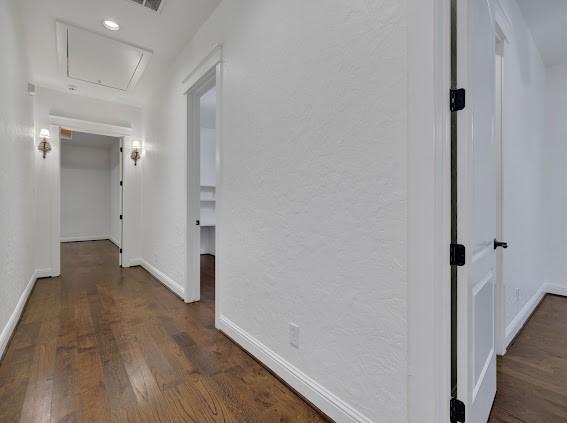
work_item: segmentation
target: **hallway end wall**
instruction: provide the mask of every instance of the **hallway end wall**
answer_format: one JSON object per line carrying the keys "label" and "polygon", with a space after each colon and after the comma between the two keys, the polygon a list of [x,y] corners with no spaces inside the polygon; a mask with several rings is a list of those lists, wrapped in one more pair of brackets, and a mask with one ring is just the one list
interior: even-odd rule
{"label": "hallway end wall", "polygon": [[15,0],[0,1],[0,138],[2,145],[2,151],[0,155],[0,357],[1,357],[35,281],[34,252],[34,181],[33,177],[35,156],[39,153],[35,150],[34,137],[33,102],[28,93],[29,72],[21,19]]}
{"label": "hallway end wall", "polygon": [[106,239],[110,239],[112,198],[111,193],[111,148],[96,146],[84,146],[68,143],[64,141],[61,144],[61,241],[76,241]]}

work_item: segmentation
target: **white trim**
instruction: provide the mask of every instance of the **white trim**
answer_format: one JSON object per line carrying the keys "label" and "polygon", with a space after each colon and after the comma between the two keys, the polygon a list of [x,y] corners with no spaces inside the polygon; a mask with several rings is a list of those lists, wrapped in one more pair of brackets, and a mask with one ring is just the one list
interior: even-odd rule
{"label": "white trim", "polygon": [[[199,167],[192,163],[193,157],[198,161],[200,144],[196,139],[199,133],[199,122],[196,118],[195,109],[198,105],[198,97],[209,89],[213,84],[216,88],[216,177],[217,181],[216,192],[215,213],[218,217],[222,201],[222,115],[222,93],[223,89],[222,78],[222,45],[215,45],[211,51],[184,80],[182,87],[184,93],[187,97],[187,155],[186,170],[187,192],[187,242],[185,296],[184,301],[188,303],[200,300],[200,253],[200,229],[191,223],[199,219],[198,210],[200,203],[200,184],[195,185],[194,181],[198,181]],[[218,327],[221,310],[221,290],[222,280],[220,272],[218,245],[219,247],[219,223],[217,218],[215,233],[215,254],[216,258],[215,269],[215,326]]]}
{"label": "white trim", "polygon": [[107,239],[111,242],[117,247],[120,248],[120,242],[115,238],[111,236],[110,235]]}
{"label": "white trim", "polygon": [[0,359],[2,359],[12,336],[16,328],[28,299],[38,278],[38,271],[34,271],[16,306],[0,335]]}
{"label": "white trim", "polygon": [[450,243],[451,157],[450,130],[450,114],[448,106],[448,94],[450,86],[450,2],[443,0],[409,0],[408,5],[408,152],[408,390],[407,406],[409,422],[449,422],[448,402],[451,395],[450,377],[451,365],[450,347],[451,339],[450,325],[451,317],[450,267],[448,263],[448,247]]}
{"label": "white trim", "polygon": [[[121,138],[121,147],[125,150],[130,145],[132,128],[124,126],[112,125],[99,122],[77,119],[56,115],[49,115],[53,151],[49,154],[55,162],[49,176],[53,179],[49,185],[51,190],[50,203],[50,225],[49,229],[51,249],[50,253],[52,270],[50,276],[55,277],[60,275],[60,243],[68,241],[81,241],[87,239],[70,239],[62,240],[61,233],[61,208],[61,145],[59,134],[62,127],[70,130]],[[121,154],[122,179],[125,183],[122,187],[122,213],[125,219],[121,221],[123,239],[121,244],[122,252],[121,258],[122,262],[129,262],[130,245],[134,251],[132,243],[128,241],[128,236],[136,233],[136,229],[130,226],[137,225],[130,219],[126,219],[130,212],[125,207],[126,202],[125,197],[131,194],[129,187],[134,185],[128,183],[126,174],[124,170],[126,154]],[[108,235],[103,239],[109,239]],[[93,237],[95,239],[100,237]]]}
{"label": "white trim", "polygon": [[505,344],[506,350],[513,339],[526,323],[529,318],[537,306],[539,305],[546,293],[545,290],[545,284],[543,284],[532,297],[528,301],[517,314],[513,320],[506,326],[505,335]]}
{"label": "white trim", "polygon": [[114,125],[103,123],[72,118],[58,115],[50,115],[49,118],[50,124],[53,125],[80,132],[85,132],[100,135],[115,137],[132,136],[132,128],[130,127]]}
{"label": "white trim", "polygon": [[101,235],[97,236],[85,236],[65,237],[61,237],[60,240],[61,243],[73,242],[94,241],[106,240],[110,240],[110,239],[109,235]]}
{"label": "white trim", "polygon": [[140,258],[133,258],[123,264],[123,267],[129,267],[142,266],[142,262],[144,262],[144,260]]}
{"label": "white trim", "polygon": [[338,423],[348,422],[371,423],[370,419],[350,405],[329,391],[313,379],[255,338],[226,317],[222,315],[219,320],[219,329],[275,373],[306,399],[317,406],[326,415]]}
{"label": "white trim", "polygon": [[35,273],[36,279],[45,278],[51,277],[52,273],[52,269],[37,269]]}
{"label": "white trim", "polygon": [[512,32],[513,25],[511,20],[506,11],[499,0],[492,0],[492,6],[494,14],[494,18],[496,25],[496,30],[497,34],[502,41],[507,42],[509,41],[509,36]]}
{"label": "white trim", "polygon": [[525,325],[534,311],[544,298],[546,294],[558,295],[567,297],[567,286],[549,283],[543,283],[533,296],[528,301],[517,314],[506,328],[505,345],[507,348],[518,333]]}
{"label": "white trim", "polygon": [[188,74],[182,81],[182,93],[186,94],[193,86],[197,84],[199,80],[218,64],[222,62],[222,44],[215,44],[210,51]]}
{"label": "white trim", "polygon": [[134,262],[142,267],[147,271],[155,278],[164,285],[175,294],[182,299],[184,298],[184,291],[182,285],[176,282],[171,278],[161,271],[143,259],[139,259],[137,260],[131,260],[129,265],[133,265],[133,261]]}
{"label": "white trim", "polygon": [[549,283],[545,283],[544,285],[546,294],[550,294],[554,295],[563,296],[567,297],[567,286],[563,285]]}

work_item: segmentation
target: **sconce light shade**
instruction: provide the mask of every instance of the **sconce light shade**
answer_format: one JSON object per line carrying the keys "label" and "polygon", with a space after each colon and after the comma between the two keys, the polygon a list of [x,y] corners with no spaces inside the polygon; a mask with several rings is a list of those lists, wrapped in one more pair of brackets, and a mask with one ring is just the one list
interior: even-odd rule
{"label": "sconce light shade", "polygon": [[51,151],[51,146],[48,140],[50,137],[50,133],[48,129],[41,129],[40,134],[41,141],[38,145],[38,151],[42,152],[44,160],[46,157],[46,153],[50,151]]}
{"label": "sconce light shade", "polygon": [[138,141],[134,141],[132,142],[130,158],[134,161],[135,166],[137,166],[137,162],[141,157],[141,150],[140,142]]}

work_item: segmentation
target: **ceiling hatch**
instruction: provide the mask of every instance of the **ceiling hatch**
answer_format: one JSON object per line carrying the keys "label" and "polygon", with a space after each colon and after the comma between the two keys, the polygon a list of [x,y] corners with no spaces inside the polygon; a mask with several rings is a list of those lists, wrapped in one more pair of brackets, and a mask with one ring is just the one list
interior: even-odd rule
{"label": "ceiling hatch", "polygon": [[57,21],[57,36],[59,64],[61,70],[69,79],[90,83],[123,91],[127,91],[133,88],[139,80],[152,54],[150,51],[141,48],[97,33],[63,23]]}

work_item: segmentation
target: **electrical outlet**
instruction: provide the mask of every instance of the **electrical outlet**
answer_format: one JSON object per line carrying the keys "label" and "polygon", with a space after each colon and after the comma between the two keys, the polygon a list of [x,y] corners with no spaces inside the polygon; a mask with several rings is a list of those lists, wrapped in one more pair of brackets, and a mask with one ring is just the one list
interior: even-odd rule
{"label": "electrical outlet", "polygon": [[515,293],[515,302],[518,303],[520,302],[521,298],[521,293],[520,288],[516,288]]}
{"label": "electrical outlet", "polygon": [[299,348],[299,333],[300,329],[298,325],[295,324],[290,322],[289,325],[289,341],[292,346],[296,348]]}

